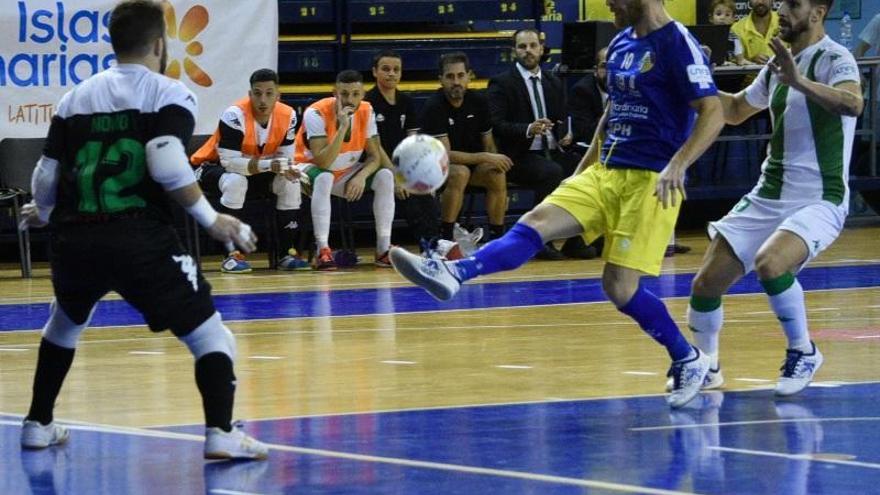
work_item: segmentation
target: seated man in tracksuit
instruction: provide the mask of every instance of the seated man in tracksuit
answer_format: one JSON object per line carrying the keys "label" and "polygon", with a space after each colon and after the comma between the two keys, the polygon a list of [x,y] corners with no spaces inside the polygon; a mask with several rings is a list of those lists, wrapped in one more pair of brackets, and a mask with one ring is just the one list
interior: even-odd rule
{"label": "seated man in tracksuit", "polygon": [[[272,69],[260,69],[251,74],[249,96],[240,100],[223,112],[217,129],[209,140],[191,156],[191,164],[199,167],[197,174],[202,187],[207,193],[220,195],[221,210],[235,216],[243,207],[246,198],[264,197],[270,193],[276,197],[276,217],[278,233],[278,251],[282,256],[277,265],[279,269],[288,270],[309,269],[309,263],[298,255],[296,243],[299,237],[301,195],[298,172],[293,166],[294,137],[297,120],[293,108],[279,101],[278,76]],[[234,249],[222,262],[221,271],[225,273],[247,273],[252,269],[242,253]]]}

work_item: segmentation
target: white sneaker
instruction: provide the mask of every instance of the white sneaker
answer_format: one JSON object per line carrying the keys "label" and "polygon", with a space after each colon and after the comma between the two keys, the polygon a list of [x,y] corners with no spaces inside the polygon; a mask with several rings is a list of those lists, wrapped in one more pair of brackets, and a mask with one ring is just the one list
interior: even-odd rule
{"label": "white sneaker", "polygon": [[[720,368],[720,363],[717,368],[710,368],[702,385],[701,390],[711,390],[720,388],[724,383],[724,378]],[[671,392],[673,388],[673,379],[671,378],[666,381],[666,392]]]}
{"label": "white sneaker", "polygon": [[220,428],[214,427],[206,428],[206,438],[204,452],[204,459],[255,459],[262,460],[268,457],[268,447],[264,444],[249,436],[241,430],[239,425],[235,425],[231,432],[226,432]]}
{"label": "white sneaker", "polygon": [[693,358],[673,362],[668,374],[673,380],[673,389],[667,398],[667,403],[673,408],[678,408],[684,406],[698,394],[708,372],[710,365],[710,357],[693,346],[696,354]]}
{"label": "white sneaker", "polygon": [[24,420],[22,427],[21,440],[21,447],[31,449],[40,449],[55,445],[59,445],[65,443],[69,437],[69,431],[68,429],[53,422],[47,425],[43,425],[37,421],[29,420]]}
{"label": "white sneaker", "polygon": [[390,251],[390,260],[396,271],[405,278],[429,292],[432,296],[441,301],[449,300],[460,290],[461,284],[446,261],[424,258],[411,253],[400,247],[393,247]]}
{"label": "white sneaker", "polygon": [[780,370],[782,371],[780,378],[775,388],[775,394],[778,396],[787,396],[795,394],[803,390],[812,380],[815,374],[823,363],[823,355],[818,350],[815,344],[811,340],[812,353],[808,354],[797,350],[791,349],[786,349],[786,357]]}

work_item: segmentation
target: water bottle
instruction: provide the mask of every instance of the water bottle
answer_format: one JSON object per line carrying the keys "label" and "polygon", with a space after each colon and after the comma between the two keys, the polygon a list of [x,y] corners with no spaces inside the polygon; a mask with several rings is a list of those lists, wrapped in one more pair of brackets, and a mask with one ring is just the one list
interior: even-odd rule
{"label": "water bottle", "polygon": [[840,44],[844,46],[849,51],[852,47],[852,27],[851,18],[848,12],[844,11],[843,15],[840,22]]}

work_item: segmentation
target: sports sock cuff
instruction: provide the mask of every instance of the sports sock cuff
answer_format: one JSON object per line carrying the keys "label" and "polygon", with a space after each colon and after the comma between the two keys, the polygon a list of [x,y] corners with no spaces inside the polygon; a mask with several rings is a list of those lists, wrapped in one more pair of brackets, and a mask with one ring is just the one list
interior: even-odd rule
{"label": "sports sock cuff", "polygon": [[705,297],[692,295],[690,299],[690,306],[694,311],[701,312],[710,312],[719,308],[722,303],[722,297]]}
{"label": "sports sock cuff", "polygon": [[792,273],[788,272],[776,278],[765,280],[759,280],[764,289],[769,296],[775,296],[785,291],[793,285],[795,281],[795,277]]}
{"label": "sports sock cuff", "polygon": [[532,227],[518,221],[510,230],[512,232],[522,236],[530,242],[536,251],[543,248],[544,242],[541,238],[541,235]]}

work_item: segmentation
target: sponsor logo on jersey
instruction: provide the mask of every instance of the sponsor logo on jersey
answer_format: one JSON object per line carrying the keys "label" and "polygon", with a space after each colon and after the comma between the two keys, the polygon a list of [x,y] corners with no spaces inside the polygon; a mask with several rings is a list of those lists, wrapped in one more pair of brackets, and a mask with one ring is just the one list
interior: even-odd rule
{"label": "sponsor logo on jersey", "polygon": [[692,83],[699,84],[701,88],[707,88],[712,81],[711,73],[708,67],[704,64],[692,64],[687,66],[688,79]]}
{"label": "sponsor logo on jersey", "polygon": [[639,73],[645,73],[649,71],[653,68],[654,64],[654,57],[652,51],[646,51],[642,57],[639,63]]}

